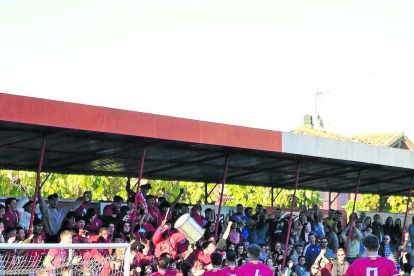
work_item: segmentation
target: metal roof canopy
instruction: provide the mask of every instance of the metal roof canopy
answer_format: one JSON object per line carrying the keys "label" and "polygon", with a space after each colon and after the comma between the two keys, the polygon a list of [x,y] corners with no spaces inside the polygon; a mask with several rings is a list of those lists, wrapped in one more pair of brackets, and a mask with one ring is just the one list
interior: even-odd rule
{"label": "metal roof canopy", "polygon": [[206,122],[100,107],[18,96],[0,93],[0,169],[7,169],[36,171],[43,137],[47,137],[42,171],[69,174],[128,176],[137,176],[139,167],[142,149],[146,148],[146,154],[143,177],[149,179],[178,180],[214,183],[221,181],[225,159],[229,156],[227,183],[232,184],[293,188],[298,164],[301,168],[298,189],[305,189],[336,192],[354,192],[359,171],[361,171],[360,193],[407,196],[410,185],[410,178],[414,173],[414,159],[412,151],[374,146],[347,141],[329,139],[303,135]]}

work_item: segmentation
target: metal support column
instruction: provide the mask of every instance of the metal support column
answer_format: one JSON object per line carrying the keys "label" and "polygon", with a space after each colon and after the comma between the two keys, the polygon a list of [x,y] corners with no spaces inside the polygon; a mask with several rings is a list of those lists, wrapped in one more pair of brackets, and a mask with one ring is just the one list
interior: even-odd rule
{"label": "metal support column", "polygon": [[273,201],[274,195],[274,189],[272,186],[271,191],[271,207],[275,206],[274,205],[274,199]]}
{"label": "metal support column", "polygon": [[329,194],[329,211],[331,208],[332,203],[331,198],[331,192],[330,190],[328,196]]}
{"label": "metal support column", "polygon": [[356,203],[358,193],[360,184],[360,180],[361,172],[359,172],[358,175],[356,190],[354,198],[353,208],[351,213],[351,217],[348,228],[348,234],[346,244],[346,253],[348,256],[350,241],[352,231],[352,227],[354,219],[354,215]]}
{"label": "metal support column", "polygon": [[286,250],[288,246],[290,237],[290,233],[293,219],[293,211],[295,204],[296,193],[298,185],[299,180],[300,168],[301,167],[299,164],[297,171],[295,183],[295,187],[293,196],[292,201],[291,207],[289,220],[288,229],[285,245],[285,249],[283,259],[282,267],[282,271],[283,271],[285,266],[287,254],[287,250]]}
{"label": "metal support column", "polygon": [[405,231],[407,216],[409,209],[411,198],[412,189],[413,183],[413,176],[411,177],[410,186],[409,194],[408,196],[406,210],[405,214],[404,223],[402,228],[402,232],[401,241],[400,239],[401,245],[404,241]]}
{"label": "metal support column", "polygon": [[142,177],[144,164],[145,156],[146,153],[144,148],[144,150],[142,152],[140,168],[139,176],[137,184],[137,191],[135,196],[135,200],[133,213],[131,229],[131,233],[134,233],[136,217],[137,213],[138,202],[140,195],[140,184]]}
{"label": "metal support column", "polygon": [[207,204],[208,196],[208,188],[207,183],[204,183],[205,187],[204,188],[205,192],[204,190],[205,197],[204,200],[204,204],[207,205],[208,203]]}
{"label": "metal support column", "polygon": [[37,175],[36,180],[36,184],[34,196],[33,201],[33,205],[31,213],[31,216],[29,224],[29,236],[32,234],[33,222],[36,205],[38,197],[40,180],[40,176],[42,167],[45,149],[46,143],[46,138],[43,138],[42,146],[39,159]]}
{"label": "metal support column", "polygon": [[219,207],[217,217],[215,232],[215,241],[217,240],[218,228],[220,222],[220,218],[222,205],[222,200],[224,191],[225,181],[226,183],[227,172],[229,160],[229,156],[227,156],[225,165],[223,178],[222,183],[222,187],[220,196]]}

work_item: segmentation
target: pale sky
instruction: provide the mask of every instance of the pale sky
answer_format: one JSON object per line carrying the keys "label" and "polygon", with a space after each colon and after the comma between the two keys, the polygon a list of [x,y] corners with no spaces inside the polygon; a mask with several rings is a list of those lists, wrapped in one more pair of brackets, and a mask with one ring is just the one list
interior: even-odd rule
{"label": "pale sky", "polygon": [[314,114],[314,96],[318,89],[329,93],[319,99],[318,109],[325,122],[325,130],[345,134],[403,131],[414,141],[413,107],[414,99],[414,1],[315,0],[279,1],[150,0],[142,1],[32,1],[0,0],[0,92],[73,102],[267,129],[289,131],[303,124],[303,116],[308,113]]}

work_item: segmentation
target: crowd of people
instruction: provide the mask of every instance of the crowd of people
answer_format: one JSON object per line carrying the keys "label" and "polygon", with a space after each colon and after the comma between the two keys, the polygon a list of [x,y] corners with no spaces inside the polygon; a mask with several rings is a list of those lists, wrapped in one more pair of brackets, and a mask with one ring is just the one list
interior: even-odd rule
{"label": "crowd of people", "polygon": [[[170,203],[168,195],[156,197],[148,193],[152,187],[148,184],[141,186],[140,202],[133,220],[136,193],[131,189],[129,179],[127,185],[128,199],[115,195],[112,203],[105,206],[101,215],[91,208],[92,193],[87,191],[71,205],[59,206],[58,194],[48,195],[46,202],[40,195],[37,200],[41,211],[33,216],[33,227],[29,229],[33,204],[28,195],[23,199],[7,198],[4,205],[0,204],[0,243],[129,243],[131,247],[130,260],[123,260],[122,251],[107,249],[88,249],[76,250],[71,262],[74,266],[83,261],[93,259],[102,265],[98,275],[119,275],[113,272],[115,267],[119,272],[121,261],[129,262],[131,275],[175,275],[179,276],[196,275],[303,276],[372,275],[370,274],[355,274],[351,264],[365,257],[374,257],[392,260],[401,275],[409,275],[414,264],[414,252],[411,245],[414,238],[414,219],[403,238],[403,228],[400,220],[387,217],[384,224],[379,214],[373,215],[373,220],[363,212],[354,215],[353,224],[345,223],[341,211],[329,210],[326,216],[316,205],[300,212],[298,216],[293,218],[289,241],[286,243],[289,221],[289,217],[278,207],[271,214],[260,204],[255,205],[255,209],[238,204],[235,211],[227,214],[217,222],[217,215],[213,209],[179,202],[184,190]],[[32,266],[45,268],[37,275],[56,275],[54,271],[60,270],[62,274],[68,264],[68,251],[64,249],[36,250],[0,250],[0,256],[4,257],[29,255],[38,258],[38,262]],[[204,231],[203,237],[195,244],[190,244],[186,237],[174,228],[175,220],[187,213]],[[349,251],[345,251],[349,230],[350,234]],[[2,268],[7,269],[8,264],[0,263],[0,275]],[[377,253],[374,249],[378,242]],[[113,257],[104,261],[107,256]]]}

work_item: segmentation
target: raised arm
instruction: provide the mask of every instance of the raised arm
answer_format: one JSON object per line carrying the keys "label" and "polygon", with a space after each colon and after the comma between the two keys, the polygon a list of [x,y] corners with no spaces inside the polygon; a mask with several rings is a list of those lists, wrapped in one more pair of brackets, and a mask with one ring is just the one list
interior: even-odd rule
{"label": "raised arm", "polygon": [[137,193],[133,191],[130,186],[130,182],[131,178],[129,176],[126,183],[126,190],[127,192],[129,197],[134,197],[135,199],[136,194]]}
{"label": "raised arm", "polygon": [[178,195],[175,199],[170,205],[170,209],[173,209],[174,207],[179,201],[181,197],[184,192],[184,188],[180,188],[180,191]]}

